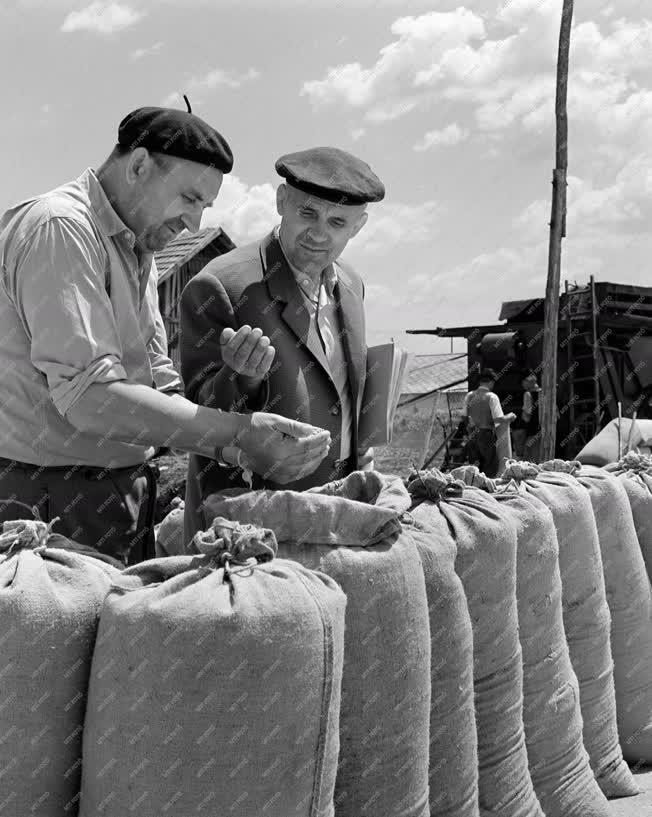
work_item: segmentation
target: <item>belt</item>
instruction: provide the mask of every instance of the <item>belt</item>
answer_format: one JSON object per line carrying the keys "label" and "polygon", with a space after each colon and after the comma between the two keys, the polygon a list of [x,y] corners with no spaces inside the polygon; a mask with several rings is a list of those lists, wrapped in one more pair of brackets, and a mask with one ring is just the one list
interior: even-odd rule
{"label": "belt", "polygon": [[52,466],[38,465],[0,457],[0,470],[7,471],[14,469],[33,474],[45,474],[50,473],[71,475],[78,473],[85,479],[98,481],[104,478],[114,475],[122,475],[133,474],[134,477],[139,475],[139,471],[146,475],[153,473],[156,478],[161,474],[156,465],[147,461],[131,466],[126,466],[115,468],[111,468],[78,464]]}

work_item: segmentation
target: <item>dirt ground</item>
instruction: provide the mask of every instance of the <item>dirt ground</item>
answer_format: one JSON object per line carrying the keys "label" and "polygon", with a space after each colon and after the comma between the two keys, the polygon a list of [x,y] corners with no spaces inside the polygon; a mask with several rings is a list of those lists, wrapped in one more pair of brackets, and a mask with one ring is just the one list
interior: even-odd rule
{"label": "dirt ground", "polygon": [[157,499],[155,517],[155,523],[159,523],[171,509],[170,502],[175,497],[184,498],[188,456],[183,452],[171,450],[170,452],[159,457],[155,461],[160,471],[157,490]]}

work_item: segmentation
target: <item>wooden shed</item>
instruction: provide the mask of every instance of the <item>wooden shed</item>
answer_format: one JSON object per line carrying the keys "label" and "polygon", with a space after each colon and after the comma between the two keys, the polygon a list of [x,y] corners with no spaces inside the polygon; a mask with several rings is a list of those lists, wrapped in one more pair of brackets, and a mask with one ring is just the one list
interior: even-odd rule
{"label": "wooden shed", "polygon": [[220,227],[200,229],[197,233],[183,232],[162,250],[155,253],[155,259],[158,272],[158,290],[160,311],[163,317],[168,339],[169,354],[175,365],[179,366],[178,340],[179,322],[179,302],[181,294],[187,282],[203,268],[212,259],[235,248],[235,244]]}

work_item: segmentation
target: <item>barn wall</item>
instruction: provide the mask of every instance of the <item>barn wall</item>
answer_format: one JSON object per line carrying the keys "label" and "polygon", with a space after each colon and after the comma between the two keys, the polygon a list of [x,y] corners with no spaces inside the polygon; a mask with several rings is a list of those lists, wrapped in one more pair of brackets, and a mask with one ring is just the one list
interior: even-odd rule
{"label": "barn wall", "polygon": [[215,249],[209,245],[198,253],[186,264],[178,270],[159,287],[159,305],[168,338],[168,353],[178,370],[180,364],[178,342],[179,320],[179,303],[182,291],[191,278],[198,274],[209,261],[213,260],[216,256]]}

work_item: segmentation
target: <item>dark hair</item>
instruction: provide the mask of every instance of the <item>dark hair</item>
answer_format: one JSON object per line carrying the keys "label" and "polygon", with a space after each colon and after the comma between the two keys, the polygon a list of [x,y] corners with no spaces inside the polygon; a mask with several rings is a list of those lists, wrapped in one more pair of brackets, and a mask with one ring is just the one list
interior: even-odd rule
{"label": "dark hair", "polygon": [[481,370],[479,378],[480,382],[497,381],[497,375],[494,369],[486,368]]}

